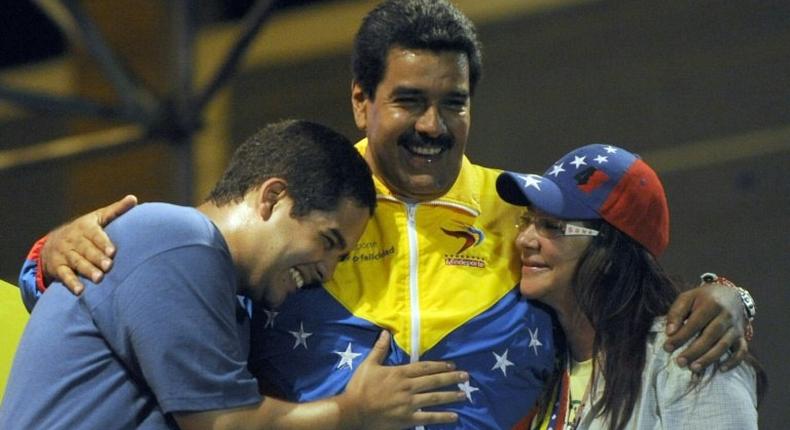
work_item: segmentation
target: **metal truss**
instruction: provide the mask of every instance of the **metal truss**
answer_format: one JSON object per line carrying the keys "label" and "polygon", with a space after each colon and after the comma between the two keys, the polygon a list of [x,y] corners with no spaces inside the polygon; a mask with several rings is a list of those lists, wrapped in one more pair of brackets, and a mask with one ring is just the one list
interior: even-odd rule
{"label": "metal truss", "polygon": [[175,32],[171,46],[174,63],[172,72],[173,80],[170,94],[158,97],[142,84],[141,80],[128,69],[113,51],[90,16],[86,12],[79,0],[35,0],[36,4],[52,19],[71,43],[81,46],[96,60],[118,97],[118,103],[106,104],[78,96],[65,96],[7,86],[0,82],[0,99],[30,110],[117,121],[126,124],[116,128],[0,152],[0,170],[56,159],[75,156],[109,148],[133,145],[150,138],[163,138],[172,143],[177,155],[179,165],[175,176],[180,200],[190,203],[193,195],[192,144],[194,135],[201,127],[203,113],[207,105],[236,72],[245,53],[264,23],[271,15],[276,0],[258,0],[242,19],[238,37],[213,75],[202,88],[194,88],[194,56],[197,31],[198,0],[167,0]]}

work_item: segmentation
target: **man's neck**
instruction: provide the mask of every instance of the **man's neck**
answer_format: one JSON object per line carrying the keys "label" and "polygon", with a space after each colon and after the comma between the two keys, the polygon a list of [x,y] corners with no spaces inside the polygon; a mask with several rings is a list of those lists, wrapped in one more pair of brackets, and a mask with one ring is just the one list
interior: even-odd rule
{"label": "man's neck", "polygon": [[[242,276],[240,268],[244,266],[241,258],[242,256],[243,238],[239,231],[246,218],[240,208],[241,205],[233,203],[221,206],[218,206],[210,201],[208,201],[195,208],[209,218],[225,240],[238,276]],[[238,285],[243,285],[240,281]]]}

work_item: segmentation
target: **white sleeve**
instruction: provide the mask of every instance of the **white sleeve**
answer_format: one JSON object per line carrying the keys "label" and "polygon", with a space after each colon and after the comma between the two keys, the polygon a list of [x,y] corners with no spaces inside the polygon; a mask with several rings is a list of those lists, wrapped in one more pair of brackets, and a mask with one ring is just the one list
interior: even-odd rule
{"label": "white sleeve", "polygon": [[758,428],[756,389],[756,373],[752,367],[742,362],[737,368],[724,372],[716,370],[711,367],[706,370],[703,377],[692,380],[694,374],[686,368],[679,368],[672,359],[666,365],[657,375],[656,381],[657,411],[664,429],[701,429],[706,428],[720,430],[746,430]]}

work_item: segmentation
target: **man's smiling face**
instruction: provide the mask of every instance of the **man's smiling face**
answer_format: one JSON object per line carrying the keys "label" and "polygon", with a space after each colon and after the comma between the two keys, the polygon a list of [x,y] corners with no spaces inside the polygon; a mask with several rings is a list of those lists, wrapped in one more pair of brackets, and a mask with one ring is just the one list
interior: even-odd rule
{"label": "man's smiling face", "polygon": [[470,95],[468,62],[465,53],[456,51],[435,51],[420,49],[408,49],[395,46],[388,52],[385,74],[376,88],[374,98],[367,97],[356,82],[352,89],[352,100],[357,126],[367,132],[368,146],[365,156],[374,174],[396,194],[416,200],[432,200],[445,194],[455,182],[460,171],[470,125]]}
{"label": "man's smiling face", "polygon": [[337,264],[353,249],[359,239],[370,216],[369,208],[360,206],[351,199],[342,199],[336,210],[330,212],[322,211],[313,211],[304,216],[296,217],[291,215],[292,202],[287,197],[266,222],[271,230],[266,229],[270,234],[261,235],[252,266],[248,271],[248,295],[255,300],[261,300],[269,306],[276,307],[286,299],[287,295],[296,291],[306,285],[324,282],[331,277]]}

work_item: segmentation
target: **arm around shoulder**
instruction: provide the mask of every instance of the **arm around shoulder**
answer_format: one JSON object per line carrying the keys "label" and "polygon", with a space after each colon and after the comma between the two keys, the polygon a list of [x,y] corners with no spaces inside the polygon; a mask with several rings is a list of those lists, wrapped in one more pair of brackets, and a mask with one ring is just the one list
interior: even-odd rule
{"label": "arm around shoulder", "polygon": [[[722,371],[735,367],[746,357],[748,350],[747,340],[751,337],[751,327],[749,317],[753,317],[754,304],[750,295],[752,315],[744,311],[746,303],[741,292],[746,290],[739,288],[726,279],[707,272],[702,278],[701,285],[680,295],[667,314],[667,333],[669,337],[664,346],[667,351],[673,351],[693,337],[697,336],[677,357],[678,362],[682,367],[689,363],[692,370],[699,371],[718,361],[732,350],[734,352],[722,366]],[[707,276],[713,276],[712,280],[708,280]]]}
{"label": "arm around shoulder", "polygon": [[106,271],[110,269],[115,248],[103,230],[106,225],[129,210],[137,204],[137,198],[130,194],[120,200],[82,216],[69,223],[57,228],[35,243],[31,249],[20,274],[19,283],[25,304],[30,312],[36,300],[45,289],[49,280],[56,279],[60,281],[75,294],[79,294],[85,287],[79,279],[78,274],[99,282]]}

